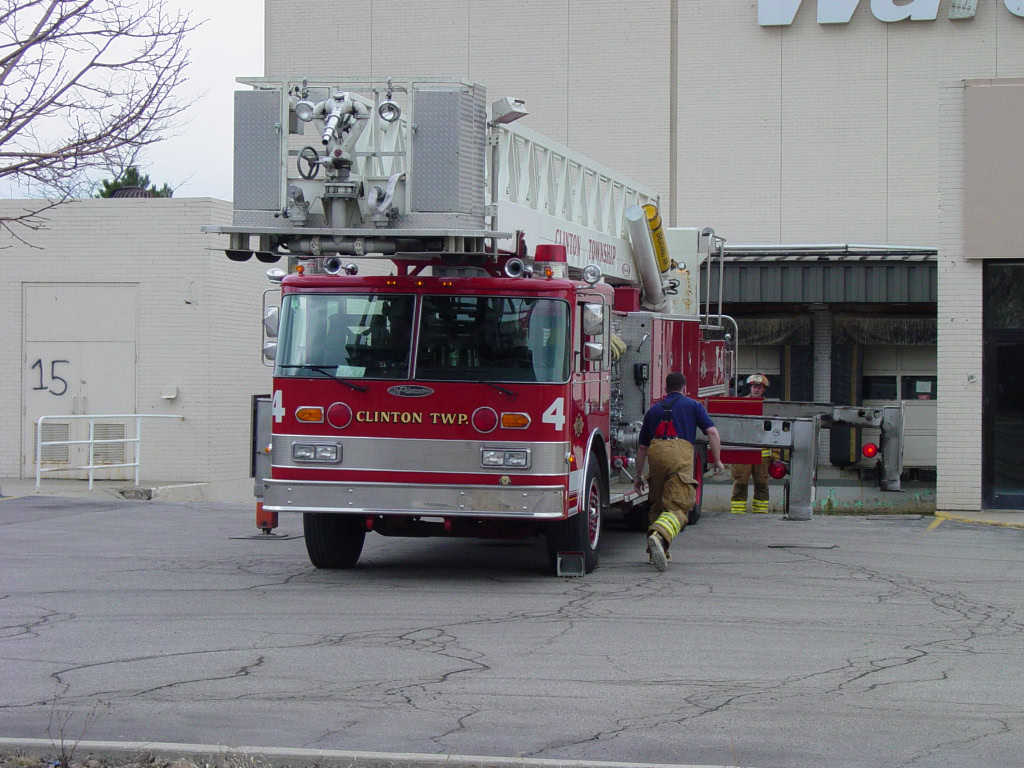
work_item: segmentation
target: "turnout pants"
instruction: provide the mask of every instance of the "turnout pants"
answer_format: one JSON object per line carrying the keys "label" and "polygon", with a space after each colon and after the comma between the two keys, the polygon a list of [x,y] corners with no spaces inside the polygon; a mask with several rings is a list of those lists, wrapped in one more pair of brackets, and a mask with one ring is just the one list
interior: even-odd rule
{"label": "turnout pants", "polygon": [[659,533],[667,545],[679,534],[688,522],[688,515],[695,503],[697,484],[693,477],[694,445],[686,439],[653,439],[648,452],[649,474],[649,498],[650,502],[648,534],[655,532]]}
{"label": "turnout pants", "polygon": [[754,485],[753,513],[767,513],[769,509],[769,496],[768,473],[767,468],[771,461],[770,452],[768,456],[762,456],[761,464],[753,465],[745,465],[735,464],[730,466],[733,482],[730,511],[741,514],[746,512],[746,508],[749,480],[752,474]]}

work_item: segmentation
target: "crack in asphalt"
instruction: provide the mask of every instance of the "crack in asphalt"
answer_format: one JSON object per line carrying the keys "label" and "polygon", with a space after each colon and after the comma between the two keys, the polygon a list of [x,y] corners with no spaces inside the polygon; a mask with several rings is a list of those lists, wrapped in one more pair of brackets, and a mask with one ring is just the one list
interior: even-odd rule
{"label": "crack in asphalt", "polygon": [[[468,731],[471,719],[485,710],[481,706],[455,702],[446,688],[456,679],[478,677],[495,671],[488,659],[492,648],[478,649],[464,635],[471,627],[531,623],[551,629],[529,646],[531,651],[560,647],[586,621],[623,618],[614,603],[677,598],[680,589],[705,596],[716,594],[710,584],[688,584],[694,574],[683,571],[658,574],[629,562],[605,567],[620,583],[593,580],[555,582],[560,586],[537,596],[555,603],[551,608],[477,615],[448,622],[430,622],[423,626],[370,629],[343,633],[263,632],[266,643],[126,657],[66,666],[51,674],[62,702],[93,702],[111,696],[136,699],[183,686],[253,677],[274,666],[266,662],[269,651],[318,647],[392,649],[439,658],[448,668],[413,679],[374,681],[345,686],[320,680],[317,684],[324,700],[364,697],[363,710],[403,707],[444,717],[429,741],[448,754],[457,751],[456,735]],[[555,740],[519,756],[534,757],[635,733],[685,724],[742,704],[775,703],[782,699],[830,696],[861,697],[884,688],[949,681],[949,669],[927,669],[922,662],[947,656],[973,656],[986,652],[976,647],[981,639],[1019,640],[1024,630],[1010,609],[966,596],[961,590],[804,551],[789,551],[789,558],[775,563],[812,564],[828,571],[833,582],[870,583],[877,592],[869,597],[877,605],[912,596],[926,601],[944,620],[933,628],[938,637],[873,652],[873,642],[865,643],[864,653],[823,669],[769,681],[725,679],[696,681],[681,678],[573,681],[628,686],[666,686],[680,689],[680,705],[614,720],[612,725],[583,738]],[[198,657],[235,653],[256,657],[224,673],[170,681],[139,690],[96,691],[70,696],[72,674],[86,669],[192,656]],[[226,593],[271,590],[302,580],[303,586],[333,591],[353,585],[282,564],[278,579],[231,589],[190,588],[134,591],[138,593]],[[234,575],[267,579],[276,563],[226,565],[221,560],[205,560],[188,567],[179,559],[166,565],[118,571],[122,573],[157,571],[211,576]],[[906,768],[948,750],[1013,732],[1011,720],[989,715],[978,723],[986,732],[965,735],[923,747],[899,766]],[[45,627],[76,617],[33,604],[40,616],[0,628],[0,640],[37,639]],[[198,697],[205,701],[234,701],[272,697],[273,701],[311,701],[310,684],[294,690]],[[361,720],[342,721],[303,746],[313,746],[337,738]],[[624,676],[630,671],[611,654],[598,657]],[[24,704],[0,705],[0,710],[52,705],[52,699]],[[358,586],[399,589],[400,584],[380,584],[372,575]],[[507,585],[510,580],[487,575],[480,580]],[[889,678],[907,669],[907,679]],[[295,642],[272,642],[283,637],[297,638]],[[707,567],[722,567],[723,561],[716,561]]]}
{"label": "crack in asphalt", "polygon": [[24,622],[0,626],[0,641],[30,638],[38,638],[40,633],[36,630],[47,626],[73,620],[75,615],[59,611],[55,611],[39,606],[32,605],[31,607],[44,612],[40,617]]}
{"label": "crack in asphalt", "polygon": [[[589,743],[609,740],[636,729],[646,730],[667,725],[678,725],[714,714],[740,701],[753,702],[770,695],[784,694],[788,698],[837,694],[868,694],[884,686],[916,684],[949,680],[949,671],[942,670],[938,676],[875,682],[859,688],[854,685],[873,675],[909,666],[931,655],[933,648],[970,656],[977,653],[969,644],[980,637],[999,636],[1018,637],[1024,630],[1024,625],[1012,619],[1013,611],[969,598],[959,591],[945,591],[911,578],[887,573],[864,566],[843,563],[807,552],[792,552],[795,556],[888,586],[888,591],[876,597],[878,602],[912,593],[925,597],[937,611],[955,619],[955,624],[946,625],[947,630],[961,633],[959,638],[938,638],[929,642],[908,644],[902,648],[906,655],[856,659],[848,659],[840,666],[803,675],[791,676],[773,684],[742,687],[737,691],[697,691],[682,698],[690,708],[615,720],[615,728],[600,731],[585,738],[548,744],[536,750],[522,753],[523,757],[539,757],[557,750],[567,750]],[[934,745],[902,765],[907,766],[948,746],[969,743],[1011,731],[1009,722],[993,718],[1003,726],[998,731],[949,741]],[[840,677],[832,687],[811,692],[793,689],[810,681]],[[721,681],[726,688],[737,688],[737,681]]]}
{"label": "crack in asphalt", "polygon": [[997,718],[992,718],[999,726],[995,732],[979,734],[968,738],[953,739],[939,743],[922,750],[915,756],[892,768],[905,768],[937,753],[944,748],[953,747],[961,747],[971,743],[989,739],[997,736],[1009,734],[1013,732],[1008,721]]}

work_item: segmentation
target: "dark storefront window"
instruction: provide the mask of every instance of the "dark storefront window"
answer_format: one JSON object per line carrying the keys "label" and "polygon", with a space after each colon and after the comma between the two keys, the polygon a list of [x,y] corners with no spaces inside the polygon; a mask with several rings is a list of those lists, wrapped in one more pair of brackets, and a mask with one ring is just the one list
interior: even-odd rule
{"label": "dark storefront window", "polygon": [[897,377],[888,375],[869,375],[863,377],[862,399],[866,400],[897,400]]}
{"label": "dark storefront window", "polygon": [[901,399],[906,400],[933,400],[937,399],[937,376],[923,375],[924,376],[910,375],[901,376],[901,384],[902,388]]}
{"label": "dark storefront window", "polygon": [[990,263],[985,264],[984,295],[984,325],[983,461],[985,502],[988,507],[1024,509],[1024,464],[1020,460],[1020,447],[1024,442],[1024,263]]}
{"label": "dark storefront window", "polygon": [[988,262],[985,267],[984,323],[986,330],[1024,330],[1024,263],[994,263]]}
{"label": "dark storefront window", "polygon": [[937,375],[865,375],[862,380],[862,396],[864,400],[937,400]]}

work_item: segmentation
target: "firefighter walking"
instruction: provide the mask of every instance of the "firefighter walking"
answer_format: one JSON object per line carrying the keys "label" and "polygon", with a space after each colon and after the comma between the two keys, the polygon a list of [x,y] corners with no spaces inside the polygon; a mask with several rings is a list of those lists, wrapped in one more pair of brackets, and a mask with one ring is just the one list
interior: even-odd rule
{"label": "firefighter walking", "polygon": [[666,378],[666,395],[646,413],[639,436],[634,487],[637,492],[643,491],[643,468],[649,459],[650,468],[648,550],[651,562],[657,570],[664,571],[670,558],[668,550],[672,541],[688,523],[688,516],[695,503],[697,484],[693,477],[696,431],[698,427],[707,435],[713,464],[716,471],[724,470],[720,456],[720,436],[702,404],[682,394],[686,380],[682,373],[672,372]]}
{"label": "firefighter walking", "polygon": [[[749,480],[753,476],[754,490],[752,508],[753,513],[769,513],[769,500],[768,467],[772,460],[770,449],[761,449],[761,463],[752,465],[742,464],[734,464],[730,466],[733,482],[730,509],[731,513],[742,514],[746,513]],[[758,373],[747,377],[747,383],[750,388],[748,397],[763,398],[769,383],[768,376]]]}

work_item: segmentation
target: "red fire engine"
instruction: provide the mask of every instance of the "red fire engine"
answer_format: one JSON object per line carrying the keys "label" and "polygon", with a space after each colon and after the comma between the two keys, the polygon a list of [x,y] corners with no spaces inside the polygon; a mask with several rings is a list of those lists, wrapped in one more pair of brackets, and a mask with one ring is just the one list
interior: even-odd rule
{"label": "red fire engine", "polygon": [[[309,558],[319,568],[347,568],[357,563],[367,532],[396,536],[522,537],[543,534],[553,572],[581,575],[597,566],[605,512],[616,507],[641,528],[646,524],[645,495],[634,493],[631,472],[642,414],[662,395],[665,375],[675,369],[686,375],[688,396],[704,399],[728,395],[736,326],[697,291],[701,276],[722,268],[722,239],[709,229],[662,227],[657,194],[513,122],[527,113],[521,101],[501,98],[487,110],[483,86],[457,79],[388,80],[364,82],[242,80],[254,90],[236,93],[235,213],[232,226],[204,229],[230,235],[229,259],[286,260],[290,268],[267,271],[280,290],[280,307],[265,312],[265,354],[274,364],[273,393],[266,408],[273,435],[258,434],[257,526],[269,533],[279,512],[301,512]],[[806,457],[799,496],[809,517],[817,425],[814,419],[763,420],[758,416],[730,420],[733,446],[782,446]]]}

